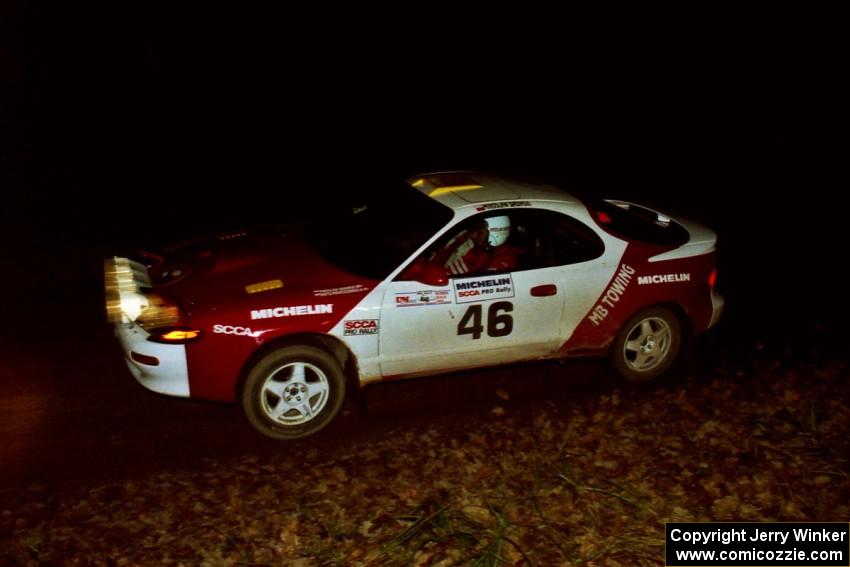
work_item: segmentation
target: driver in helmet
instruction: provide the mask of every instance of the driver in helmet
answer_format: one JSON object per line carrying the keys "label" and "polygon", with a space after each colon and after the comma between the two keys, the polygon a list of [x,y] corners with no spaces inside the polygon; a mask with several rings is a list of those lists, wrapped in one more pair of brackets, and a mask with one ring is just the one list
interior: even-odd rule
{"label": "driver in helmet", "polygon": [[517,267],[520,250],[505,244],[510,235],[511,226],[510,218],[505,215],[483,219],[473,227],[463,231],[450,240],[436,256],[448,274],[454,275],[492,271],[510,270]]}

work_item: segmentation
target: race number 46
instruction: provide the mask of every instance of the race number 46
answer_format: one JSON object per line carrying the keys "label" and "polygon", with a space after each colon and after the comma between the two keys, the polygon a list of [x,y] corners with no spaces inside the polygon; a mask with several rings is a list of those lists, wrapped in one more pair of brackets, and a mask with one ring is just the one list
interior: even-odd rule
{"label": "race number 46", "polygon": [[[511,302],[503,301],[490,304],[486,319],[486,332],[489,337],[501,337],[509,335],[513,329],[513,317],[509,314],[514,309]],[[459,321],[457,329],[457,335],[471,334],[473,340],[480,338],[484,330],[482,304],[474,304],[469,307]]]}

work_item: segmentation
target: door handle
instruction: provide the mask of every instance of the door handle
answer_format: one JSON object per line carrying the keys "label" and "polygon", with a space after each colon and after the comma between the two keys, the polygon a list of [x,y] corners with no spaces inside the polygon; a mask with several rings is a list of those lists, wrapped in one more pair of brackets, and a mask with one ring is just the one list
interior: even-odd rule
{"label": "door handle", "polygon": [[552,296],[557,294],[557,289],[556,285],[552,284],[545,284],[531,288],[531,295],[535,297],[541,297]]}

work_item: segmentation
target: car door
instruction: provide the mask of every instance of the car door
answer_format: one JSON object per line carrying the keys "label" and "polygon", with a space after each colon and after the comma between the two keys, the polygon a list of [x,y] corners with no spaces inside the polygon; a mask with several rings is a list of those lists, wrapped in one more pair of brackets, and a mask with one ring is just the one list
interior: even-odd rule
{"label": "car door", "polygon": [[[381,371],[385,377],[426,373],[488,365],[547,356],[555,352],[563,342],[568,325],[563,316],[566,298],[565,286],[576,290],[582,287],[576,277],[579,271],[565,275],[562,265],[554,265],[560,258],[552,251],[539,248],[556,246],[551,237],[545,235],[551,223],[544,217],[558,213],[528,209],[510,211],[514,231],[507,244],[522,250],[519,262],[509,269],[445,275],[445,281],[439,282],[427,277],[410,278],[404,272],[387,286],[382,303],[379,347]],[[481,213],[461,223],[422,255],[418,262],[432,256],[458,233],[493,213]]]}
{"label": "car door", "polygon": [[[495,275],[452,278],[448,286],[430,286],[414,281],[395,281],[390,284],[382,305],[380,353],[382,375],[388,376],[473,367],[544,355],[556,345],[564,298],[556,293],[536,297],[531,295],[533,287],[545,286],[546,273],[508,272]],[[488,295],[466,295],[470,292],[486,292]]]}

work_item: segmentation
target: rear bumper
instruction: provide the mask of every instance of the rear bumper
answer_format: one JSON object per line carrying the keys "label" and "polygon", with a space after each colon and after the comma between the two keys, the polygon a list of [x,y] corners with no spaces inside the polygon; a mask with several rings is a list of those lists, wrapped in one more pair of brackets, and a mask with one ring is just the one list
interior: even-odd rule
{"label": "rear bumper", "polygon": [[139,383],[146,388],[155,392],[173,396],[186,397],[190,396],[185,346],[154,343],[147,340],[149,334],[139,326],[131,323],[120,323],[115,326],[115,333],[125,354],[125,361],[130,371]]}
{"label": "rear bumper", "polygon": [[712,289],[711,293],[712,313],[707,329],[709,329],[716,325],[721,316],[725,306],[725,300],[723,296],[716,291]]}

